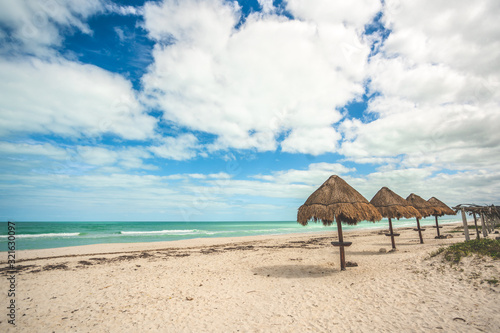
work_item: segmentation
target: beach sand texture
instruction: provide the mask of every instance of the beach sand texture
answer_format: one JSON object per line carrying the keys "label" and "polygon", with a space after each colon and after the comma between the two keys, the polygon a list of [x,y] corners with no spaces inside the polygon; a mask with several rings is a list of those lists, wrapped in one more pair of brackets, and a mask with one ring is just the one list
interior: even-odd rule
{"label": "beach sand texture", "polygon": [[[440,257],[429,258],[429,254],[442,246],[464,240],[462,233],[454,233],[452,239],[434,239],[435,231],[430,228],[425,232],[425,244],[419,244],[418,234],[410,228],[397,230],[402,234],[397,240],[398,251],[383,253],[379,249],[391,250],[390,238],[383,235],[386,231],[354,231],[345,234],[345,240],[354,242],[346,251],[346,260],[356,262],[359,266],[340,271],[338,249],[329,244],[337,238],[333,227],[331,232],[320,234],[247,237],[232,239],[218,239],[190,240],[166,243],[96,245],[65,249],[17,251],[18,266],[27,266],[16,274],[16,328],[8,324],[5,305],[0,325],[0,332],[500,332],[500,287],[484,281],[493,278],[500,279],[500,261],[469,257],[456,267],[443,263]],[[2,282],[1,299],[6,299],[8,284]],[[459,225],[445,225],[441,234],[448,233]]]}

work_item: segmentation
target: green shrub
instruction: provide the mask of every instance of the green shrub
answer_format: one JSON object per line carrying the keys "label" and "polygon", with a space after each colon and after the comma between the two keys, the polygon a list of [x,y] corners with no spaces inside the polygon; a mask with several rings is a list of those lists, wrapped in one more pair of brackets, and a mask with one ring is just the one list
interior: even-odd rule
{"label": "green shrub", "polygon": [[443,253],[444,259],[447,261],[454,263],[459,263],[462,257],[465,257],[470,255],[475,254],[482,256],[488,256],[494,259],[500,259],[500,240],[496,240],[484,238],[479,240],[473,240],[457,243],[450,246],[446,248],[441,248],[430,255],[432,257],[436,256],[439,254]]}

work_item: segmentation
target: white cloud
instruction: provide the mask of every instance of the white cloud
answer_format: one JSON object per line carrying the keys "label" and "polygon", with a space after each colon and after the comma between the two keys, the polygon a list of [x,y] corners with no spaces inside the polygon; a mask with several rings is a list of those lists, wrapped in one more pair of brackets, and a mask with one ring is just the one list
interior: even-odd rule
{"label": "white cloud", "polygon": [[[342,118],[338,109],[349,101],[363,95],[366,61],[371,48],[360,37],[356,27],[345,26],[338,16],[333,15],[328,22],[289,20],[283,17],[257,14],[250,15],[238,30],[233,29],[240,17],[239,8],[232,4],[216,0],[210,1],[197,1],[152,3],[145,6],[145,26],[151,37],[158,42],[153,52],[154,62],[143,79],[146,103],[162,110],[165,119],[194,130],[215,134],[218,138],[209,149],[224,149],[229,147],[241,149],[255,148],[260,151],[276,150],[278,144],[277,139],[281,133],[291,133],[282,144],[285,151],[308,152],[316,155],[334,150],[339,136],[331,126]],[[369,21],[378,10],[377,6],[360,7],[364,15],[356,14],[352,21],[359,26],[363,20]],[[308,129],[319,129],[320,135],[314,137]],[[309,141],[296,147],[297,141]]]}
{"label": "white cloud", "polygon": [[374,15],[382,9],[380,0],[360,0],[342,1],[320,0],[287,0],[286,8],[296,17],[302,19],[312,21],[316,23],[321,23],[340,22],[347,25],[351,25],[357,29],[363,29],[365,24],[371,21]]}
{"label": "white cloud", "polygon": [[4,50],[9,47],[9,51],[19,51],[42,56],[49,56],[53,54],[50,48],[54,46],[59,46],[63,40],[59,30],[61,26],[67,29],[76,29],[84,33],[88,34],[92,33],[85,21],[88,17],[100,12],[104,9],[102,0],[55,1],[57,0],[40,1],[18,0],[16,1],[0,0],[0,23],[5,27],[9,28],[11,39],[8,43],[1,40],[3,47],[0,48]]}
{"label": "white cloud", "polygon": [[194,135],[190,134],[183,134],[176,137],[163,137],[159,140],[161,144],[159,145],[149,147],[149,150],[155,155],[159,157],[164,158],[176,160],[187,160],[195,157],[198,149],[199,149],[198,139]]}
{"label": "white cloud", "polygon": [[254,178],[271,182],[292,184],[303,183],[309,185],[314,185],[318,186],[332,175],[341,175],[355,171],[355,168],[350,168],[338,163],[313,163],[309,165],[307,170],[298,170],[294,169],[274,172],[270,175],[256,175]]}
{"label": "white cloud", "polygon": [[500,133],[496,128],[500,121],[500,75],[497,56],[491,56],[500,54],[499,30],[496,21],[500,8],[496,2],[490,1],[469,2],[465,1],[454,2],[452,6],[446,1],[398,2],[387,1],[383,18],[384,25],[392,31],[378,54],[370,58],[370,92],[378,94],[369,101],[368,110],[376,119],[366,123],[356,120],[345,120],[340,127],[345,137],[339,151],[349,159],[362,163],[368,161],[374,162],[395,159],[392,164],[406,169],[426,165],[454,170],[464,170],[481,166],[493,171],[496,163],[492,163],[492,156],[497,155],[500,142]]}
{"label": "white cloud", "polygon": [[273,0],[258,0],[258,2],[261,7],[263,12],[265,13],[269,13],[273,12],[275,8],[274,9]]}
{"label": "white cloud", "polygon": [[68,151],[65,149],[53,146],[53,145],[46,143],[24,142],[26,143],[0,142],[0,154],[3,156],[13,156],[22,157],[26,155],[31,156],[42,156],[49,157],[56,160],[60,160],[65,159],[69,157]]}
{"label": "white cloud", "polygon": [[145,114],[141,106],[136,99],[131,83],[119,75],[108,72],[92,65],[85,65],[60,59],[47,62],[29,58],[24,60],[0,60],[0,111],[2,115],[2,122],[0,126],[0,135],[5,136],[11,133],[32,133],[55,134],[67,137],[94,137],[109,133],[125,139],[143,140],[153,135],[156,119]]}
{"label": "white cloud", "polygon": [[391,29],[391,34],[385,43],[384,50],[389,56],[402,56],[415,63],[443,63],[456,70],[481,76],[500,75],[500,60],[498,56],[500,49],[500,31],[497,20],[500,15],[500,6],[497,0],[479,0],[474,2],[463,0],[450,2],[442,0],[441,1],[425,0],[416,2],[410,1],[387,0],[383,20],[386,26]]}
{"label": "white cloud", "polygon": [[332,127],[312,127],[310,128],[299,128],[292,130],[292,131],[281,144],[283,152],[300,153],[315,155],[318,155],[327,152],[334,152],[337,147],[337,142],[341,139],[341,135],[335,131]]}

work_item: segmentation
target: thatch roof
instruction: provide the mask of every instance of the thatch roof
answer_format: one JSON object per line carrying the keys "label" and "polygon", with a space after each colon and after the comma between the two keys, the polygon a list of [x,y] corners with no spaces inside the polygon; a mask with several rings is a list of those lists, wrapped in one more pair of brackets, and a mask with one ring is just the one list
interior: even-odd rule
{"label": "thatch roof", "polygon": [[331,225],[334,221],[346,223],[352,225],[364,220],[375,222],[382,219],[382,217],[376,208],[368,202],[369,201],[337,175],[333,175],[326,181],[314,192],[309,197],[303,205],[298,209],[297,221],[304,226],[307,225],[309,220],[317,221],[321,220],[324,225]]}
{"label": "thatch roof", "polygon": [[431,206],[428,202],[419,196],[413,193],[411,193],[406,199],[411,205],[417,209],[424,218],[434,214],[438,211]]}
{"label": "thatch roof", "polygon": [[457,215],[455,214],[457,213],[444,203],[438,199],[434,197],[433,197],[428,200],[428,203],[437,211],[433,215],[437,216],[450,215]]}
{"label": "thatch roof", "polygon": [[375,195],[370,202],[373,205],[377,208],[383,217],[392,218],[409,218],[416,217],[420,218],[422,217],[418,210],[412,206],[411,206],[409,202],[386,187],[382,187]]}

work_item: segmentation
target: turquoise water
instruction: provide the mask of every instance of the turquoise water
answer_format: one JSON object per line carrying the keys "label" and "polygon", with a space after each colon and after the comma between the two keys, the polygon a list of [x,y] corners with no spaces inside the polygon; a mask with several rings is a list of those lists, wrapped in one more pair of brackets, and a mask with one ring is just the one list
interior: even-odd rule
{"label": "turquoise water", "polygon": [[[250,221],[246,222],[15,222],[15,241],[17,250],[55,248],[73,246],[108,243],[128,243],[170,241],[197,238],[230,237],[238,237],[245,236],[324,232],[337,230],[336,225],[325,227],[319,223],[310,222],[308,226],[302,226],[294,221]],[[364,221],[355,226],[343,225],[344,231],[372,228],[388,228],[387,219],[374,223]],[[7,251],[8,233],[8,222],[0,222],[0,251]],[[415,219],[402,219],[393,223],[395,227],[416,226]],[[447,223],[461,221],[455,216],[446,216],[439,219],[440,223]],[[435,223],[433,217],[421,220],[421,225],[431,225]]]}

